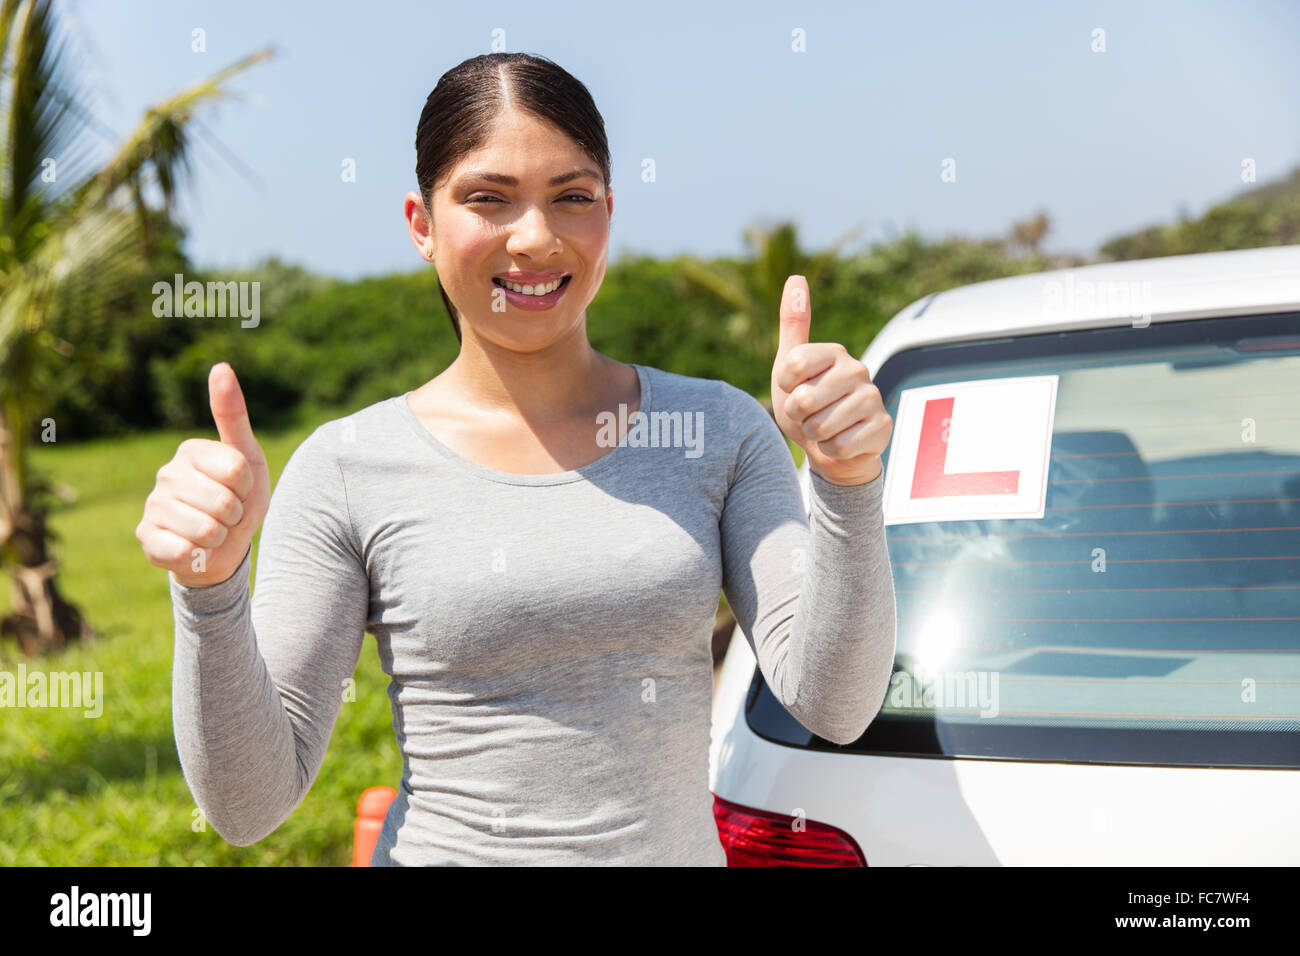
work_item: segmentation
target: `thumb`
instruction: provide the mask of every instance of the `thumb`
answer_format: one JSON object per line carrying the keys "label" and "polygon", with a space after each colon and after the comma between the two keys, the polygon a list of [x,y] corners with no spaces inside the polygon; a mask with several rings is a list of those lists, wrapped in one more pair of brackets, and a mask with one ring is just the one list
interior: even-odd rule
{"label": "thumb", "polygon": [[795,346],[809,342],[811,310],[809,288],[805,277],[801,275],[790,275],[785,284],[780,309],[780,328],[777,355],[778,359]]}
{"label": "thumb", "polygon": [[241,388],[232,367],[227,362],[220,362],[213,366],[209,375],[210,408],[222,443],[237,448],[253,465],[263,461],[260,447],[253,434]]}

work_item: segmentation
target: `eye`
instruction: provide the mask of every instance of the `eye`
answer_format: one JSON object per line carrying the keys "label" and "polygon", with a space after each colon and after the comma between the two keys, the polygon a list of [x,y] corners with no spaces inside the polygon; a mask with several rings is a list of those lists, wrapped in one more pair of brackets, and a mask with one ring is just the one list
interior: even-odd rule
{"label": "eye", "polygon": [[[487,195],[480,195],[469,198],[466,204],[491,203],[501,203],[504,201],[495,197]],[[595,203],[595,199],[577,194],[572,194],[561,197],[561,200],[576,200],[580,203],[588,204]]]}

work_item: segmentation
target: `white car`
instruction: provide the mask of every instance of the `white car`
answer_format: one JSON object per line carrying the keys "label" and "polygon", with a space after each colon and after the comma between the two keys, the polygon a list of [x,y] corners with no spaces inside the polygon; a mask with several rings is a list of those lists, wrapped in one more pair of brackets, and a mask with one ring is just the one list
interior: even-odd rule
{"label": "white car", "polygon": [[1300,245],[1102,264],[983,282],[921,298],[891,319],[862,356],[896,423],[885,465],[885,518],[897,597],[897,652],[891,683],[877,716],[859,741],[843,747],[817,737],[788,714],[766,685],[744,633],[736,629],[715,686],[710,766],[716,814],[730,865],[1297,865],[1300,849]]}

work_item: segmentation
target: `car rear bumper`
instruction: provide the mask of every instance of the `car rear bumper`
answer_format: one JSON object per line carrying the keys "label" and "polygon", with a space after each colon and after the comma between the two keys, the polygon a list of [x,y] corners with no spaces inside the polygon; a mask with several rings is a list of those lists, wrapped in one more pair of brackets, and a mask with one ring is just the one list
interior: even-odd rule
{"label": "car rear bumper", "polygon": [[754,668],[753,654],[739,630],[731,642],[715,691],[709,778],[715,795],[749,807],[799,816],[843,828],[860,844],[869,865],[1039,865],[1201,866],[1300,865],[1300,771],[1153,767],[872,755],[806,750],[769,741],[752,732],[742,711]]}

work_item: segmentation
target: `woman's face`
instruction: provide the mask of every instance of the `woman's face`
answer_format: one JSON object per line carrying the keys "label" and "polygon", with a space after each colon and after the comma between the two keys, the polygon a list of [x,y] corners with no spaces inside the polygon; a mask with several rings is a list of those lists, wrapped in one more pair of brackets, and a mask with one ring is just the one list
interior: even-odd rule
{"label": "woman's face", "polygon": [[[501,114],[483,147],[463,157],[432,193],[430,235],[439,279],[462,316],[462,335],[468,324],[476,335],[513,350],[529,351],[544,348],[580,326],[605,274],[612,201],[596,163],[563,132],[533,115],[513,109]],[[541,298],[510,290],[500,282],[511,276],[516,284],[538,288],[567,275],[560,289]]]}

